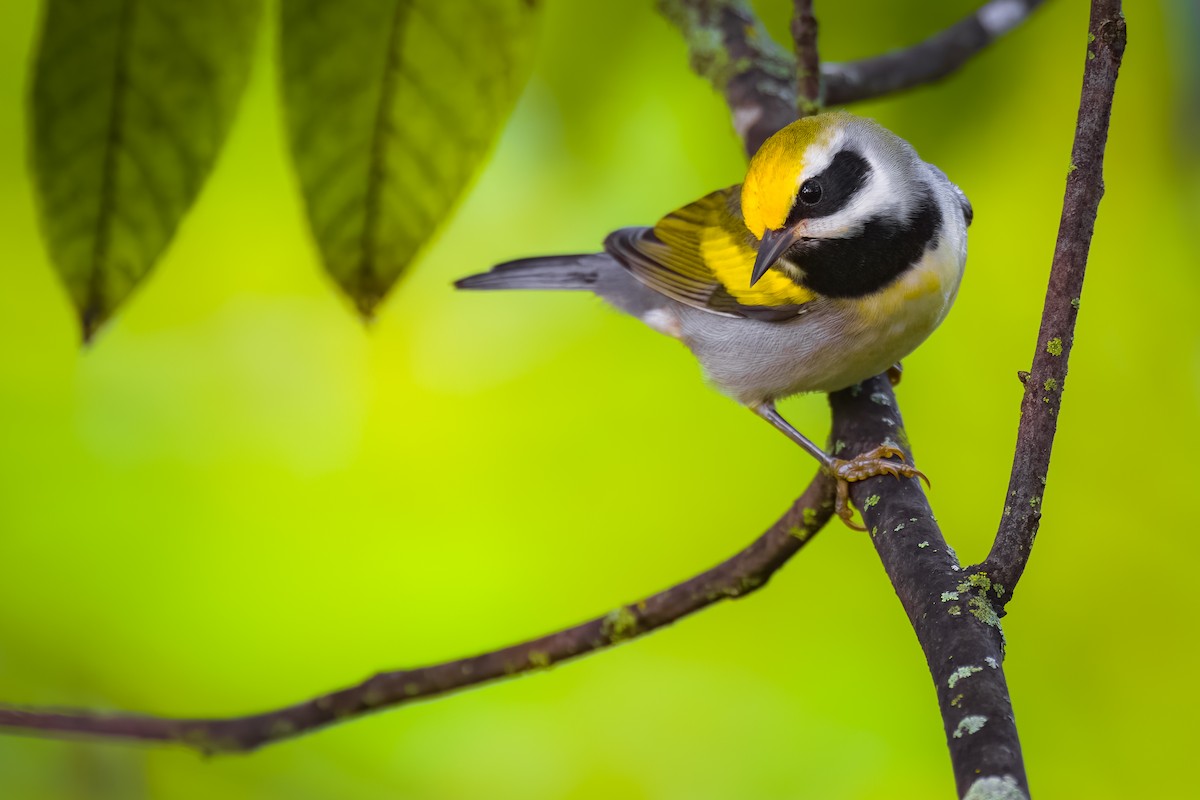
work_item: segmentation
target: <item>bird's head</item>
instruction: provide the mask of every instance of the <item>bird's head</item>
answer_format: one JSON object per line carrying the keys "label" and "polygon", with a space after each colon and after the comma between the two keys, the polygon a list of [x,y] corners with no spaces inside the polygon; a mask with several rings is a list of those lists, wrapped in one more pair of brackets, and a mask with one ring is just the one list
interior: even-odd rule
{"label": "bird's head", "polygon": [[[909,144],[872,121],[842,111],[799,119],[771,136],[752,158],[742,187],[741,206],[745,225],[760,242],[751,278],[751,286],[790,252],[802,262],[804,250],[834,239],[852,239],[861,234],[869,220],[883,220],[905,225],[928,190],[917,178],[919,160]],[[794,273],[801,271],[794,263],[783,262],[784,270]]]}

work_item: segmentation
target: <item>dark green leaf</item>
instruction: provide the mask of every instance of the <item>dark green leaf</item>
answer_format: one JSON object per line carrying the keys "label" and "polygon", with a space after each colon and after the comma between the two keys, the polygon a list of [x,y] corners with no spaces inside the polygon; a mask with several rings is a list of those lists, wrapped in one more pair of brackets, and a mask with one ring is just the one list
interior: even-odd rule
{"label": "dark green leaf", "polygon": [[111,314],[154,265],[199,191],[224,140],[248,74],[261,7],[261,0],[47,0],[32,89],[32,167],[41,202],[43,229],[50,254],[81,315],[85,339]]}
{"label": "dark green leaf", "polygon": [[374,308],[448,212],[486,154],[528,76],[532,58],[536,4],[527,0],[474,0],[468,4],[442,0],[283,0],[281,36],[283,87],[291,145],[312,228],[327,269],[366,315]]}

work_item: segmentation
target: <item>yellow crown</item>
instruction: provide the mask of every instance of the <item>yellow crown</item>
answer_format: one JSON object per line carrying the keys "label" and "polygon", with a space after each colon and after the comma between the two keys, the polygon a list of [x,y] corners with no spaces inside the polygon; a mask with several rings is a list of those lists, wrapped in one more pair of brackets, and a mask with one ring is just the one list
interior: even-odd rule
{"label": "yellow crown", "polygon": [[813,145],[827,138],[833,124],[845,112],[839,112],[800,119],[779,130],[765,142],[751,160],[742,188],[742,210],[745,226],[760,240],[765,230],[782,228],[795,201],[806,152]]}

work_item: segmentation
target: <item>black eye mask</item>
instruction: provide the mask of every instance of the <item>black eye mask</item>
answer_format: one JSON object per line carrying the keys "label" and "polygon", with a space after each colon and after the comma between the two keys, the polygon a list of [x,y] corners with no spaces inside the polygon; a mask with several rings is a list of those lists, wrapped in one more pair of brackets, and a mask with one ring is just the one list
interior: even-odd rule
{"label": "black eye mask", "polygon": [[[801,220],[829,216],[844,208],[866,182],[871,170],[870,164],[860,155],[847,149],[836,154],[829,166],[818,175],[805,181],[785,223],[790,226]],[[813,202],[806,201],[806,195],[814,195],[818,198]]]}

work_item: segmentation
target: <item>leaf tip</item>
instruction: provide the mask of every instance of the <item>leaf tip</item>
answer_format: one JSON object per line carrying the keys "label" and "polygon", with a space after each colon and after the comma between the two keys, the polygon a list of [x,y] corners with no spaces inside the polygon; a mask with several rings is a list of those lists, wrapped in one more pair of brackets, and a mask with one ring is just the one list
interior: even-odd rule
{"label": "leaf tip", "polygon": [[85,348],[93,343],[98,330],[107,322],[109,314],[99,304],[89,303],[81,308],[79,316],[80,321],[81,343]]}
{"label": "leaf tip", "polygon": [[357,293],[352,296],[362,324],[367,328],[373,327],[377,319],[376,311],[383,298],[382,293],[375,293]]}

